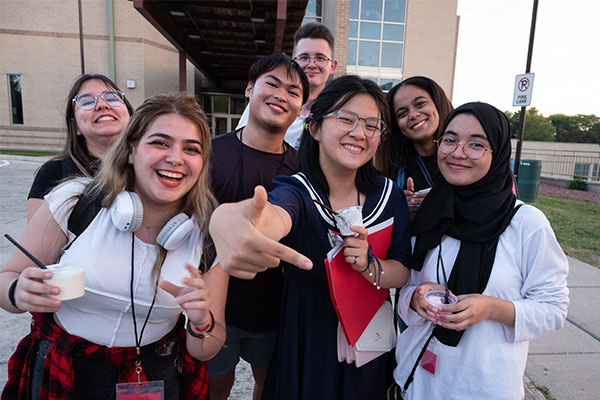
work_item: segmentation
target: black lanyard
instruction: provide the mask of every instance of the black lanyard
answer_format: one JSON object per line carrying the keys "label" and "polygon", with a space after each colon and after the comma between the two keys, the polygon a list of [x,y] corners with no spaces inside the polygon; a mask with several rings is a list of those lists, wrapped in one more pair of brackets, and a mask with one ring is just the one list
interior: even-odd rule
{"label": "black lanyard", "polygon": [[427,167],[420,155],[416,155],[418,156],[416,157],[418,166],[429,187],[433,187],[433,182],[431,176]]}
{"label": "black lanyard", "polygon": [[141,345],[143,334],[153,307],[155,303],[158,286],[158,277],[155,285],[153,297],[149,310],[146,316],[138,339],[137,323],[135,313],[133,288],[134,276],[134,253],[135,233],[132,231],[131,254],[131,269],[130,292],[131,305],[136,347],[136,353],[135,370],[138,376],[138,384],[140,381],[140,375],[142,371],[141,358]]}

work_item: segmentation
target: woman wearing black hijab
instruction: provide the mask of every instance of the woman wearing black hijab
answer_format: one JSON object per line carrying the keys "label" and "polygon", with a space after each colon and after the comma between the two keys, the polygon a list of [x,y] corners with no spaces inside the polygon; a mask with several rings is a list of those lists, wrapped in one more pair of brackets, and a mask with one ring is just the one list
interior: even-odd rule
{"label": "woman wearing black hijab", "polygon": [[[448,399],[520,399],[524,396],[522,378],[527,358],[528,342],[550,331],[561,328],[566,317],[568,302],[566,282],[568,263],[544,214],[532,206],[522,204],[513,194],[509,163],[511,151],[509,123],[504,114],[493,106],[483,103],[468,103],[451,112],[443,126],[443,135],[438,141],[438,166],[441,173],[423,203],[413,225],[414,244],[411,276],[408,284],[401,290],[398,311],[409,327],[400,335],[396,349],[398,365],[394,372],[395,381],[400,388],[407,389],[405,399],[443,398]],[[451,305],[432,305],[424,297],[429,290],[445,290],[446,284],[451,294],[458,296],[458,303]]]}

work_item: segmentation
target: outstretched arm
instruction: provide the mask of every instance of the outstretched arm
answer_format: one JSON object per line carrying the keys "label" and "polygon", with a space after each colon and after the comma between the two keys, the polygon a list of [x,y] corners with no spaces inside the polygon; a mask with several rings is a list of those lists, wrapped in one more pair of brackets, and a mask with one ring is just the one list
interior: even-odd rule
{"label": "outstretched arm", "polygon": [[236,203],[223,204],[216,209],[211,217],[209,229],[215,245],[219,262],[224,271],[233,276],[244,279],[252,279],[256,274],[270,268],[278,266],[282,260],[306,270],[312,268],[312,264],[309,259],[292,249],[277,242],[289,233],[292,223],[290,216],[283,208],[268,203],[265,189],[261,186],[257,186],[252,199]]}

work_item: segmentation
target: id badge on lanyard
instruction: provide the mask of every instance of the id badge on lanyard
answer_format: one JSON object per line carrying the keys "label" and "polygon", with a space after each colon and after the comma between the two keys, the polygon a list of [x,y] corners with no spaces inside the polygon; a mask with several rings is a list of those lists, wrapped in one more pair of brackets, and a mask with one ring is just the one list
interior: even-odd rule
{"label": "id badge on lanyard", "polygon": [[121,383],[116,385],[116,400],[164,400],[164,384],[162,380],[160,381],[154,381],[130,383]]}
{"label": "id badge on lanyard", "polygon": [[156,294],[158,286],[158,277],[155,287],[153,298],[138,338],[137,325],[135,314],[135,309],[133,288],[134,272],[134,234],[132,231],[131,239],[131,270],[130,293],[131,307],[134,331],[136,347],[137,357],[135,364],[135,371],[137,374],[137,382],[131,383],[121,383],[116,385],[116,400],[164,400],[164,382],[160,380],[141,382],[140,377],[142,373],[141,350],[142,337],[156,299]]}

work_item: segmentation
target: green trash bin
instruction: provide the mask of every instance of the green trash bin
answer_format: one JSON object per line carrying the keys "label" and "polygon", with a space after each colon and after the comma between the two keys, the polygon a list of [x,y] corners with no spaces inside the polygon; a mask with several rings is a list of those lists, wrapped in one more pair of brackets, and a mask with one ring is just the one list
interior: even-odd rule
{"label": "green trash bin", "polygon": [[519,173],[517,181],[518,190],[520,199],[525,202],[533,202],[537,201],[539,184],[540,182],[541,170],[542,164],[540,160],[521,160],[520,163]]}

